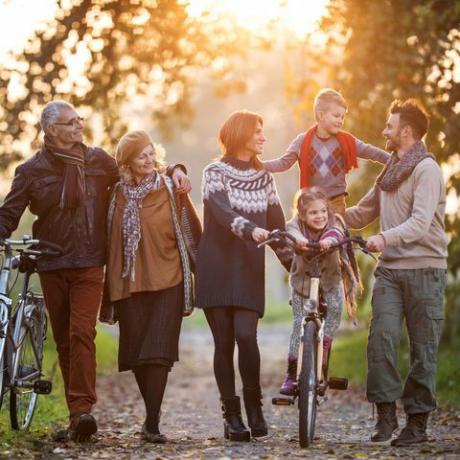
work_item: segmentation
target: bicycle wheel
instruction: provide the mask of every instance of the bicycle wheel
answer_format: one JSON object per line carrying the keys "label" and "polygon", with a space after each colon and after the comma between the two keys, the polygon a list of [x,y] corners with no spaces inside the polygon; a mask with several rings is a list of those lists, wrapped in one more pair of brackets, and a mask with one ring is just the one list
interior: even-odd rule
{"label": "bicycle wheel", "polygon": [[20,344],[13,357],[13,383],[10,394],[10,419],[12,428],[16,430],[21,430],[27,428],[31,423],[37,403],[38,394],[34,392],[34,385],[35,381],[39,380],[41,375],[41,365],[43,354],[43,342],[46,325],[46,321],[42,299],[33,298],[28,300],[24,308],[24,312],[20,327],[15,328],[15,340]]}
{"label": "bicycle wheel", "polygon": [[309,447],[313,441],[315,428],[317,404],[317,331],[316,324],[312,321],[308,321],[305,326],[303,338],[302,361],[298,385],[299,397],[298,403],[299,409],[299,442],[301,447]]}
{"label": "bicycle wheel", "polygon": [[0,348],[1,352],[0,357],[0,409],[1,409],[3,402],[4,391],[4,387],[6,382],[6,364],[5,359],[6,349],[5,345],[7,340],[1,339],[0,338],[0,342],[4,342],[0,344]]}

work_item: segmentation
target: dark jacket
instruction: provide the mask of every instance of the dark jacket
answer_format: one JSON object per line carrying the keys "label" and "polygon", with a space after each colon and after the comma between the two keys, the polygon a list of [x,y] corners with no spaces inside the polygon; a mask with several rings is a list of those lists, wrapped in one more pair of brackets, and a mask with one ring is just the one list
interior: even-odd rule
{"label": "dark jacket", "polygon": [[15,230],[26,207],[29,206],[31,212],[37,216],[33,226],[33,237],[57,243],[65,250],[60,257],[41,257],[37,263],[38,271],[45,271],[68,268],[84,268],[104,265],[106,254],[106,218],[110,187],[119,179],[118,170],[115,159],[99,148],[88,147],[85,153],[85,164],[86,194],[84,206],[72,209],[61,209],[59,206],[64,177],[65,165],[51,154],[43,149],[39,151],[30,159],[17,167],[11,189],[0,209],[0,238],[6,238]]}

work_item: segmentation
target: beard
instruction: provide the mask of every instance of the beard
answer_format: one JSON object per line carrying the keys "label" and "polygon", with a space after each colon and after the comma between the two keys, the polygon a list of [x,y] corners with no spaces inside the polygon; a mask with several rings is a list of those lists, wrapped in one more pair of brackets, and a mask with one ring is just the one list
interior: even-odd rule
{"label": "beard", "polygon": [[394,136],[386,138],[386,140],[385,149],[390,152],[394,152],[398,150],[398,149],[401,145],[400,138],[400,133],[398,133]]}

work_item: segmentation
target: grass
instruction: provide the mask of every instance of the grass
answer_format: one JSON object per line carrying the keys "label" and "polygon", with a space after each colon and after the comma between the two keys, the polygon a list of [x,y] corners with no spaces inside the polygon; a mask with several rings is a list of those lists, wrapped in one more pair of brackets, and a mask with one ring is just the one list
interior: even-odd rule
{"label": "grass", "polygon": [[[367,331],[361,330],[354,332],[348,332],[341,337],[336,339],[331,357],[331,366],[332,374],[342,377],[348,378],[350,382],[359,387],[365,388],[367,368],[366,354],[367,336]],[[458,363],[458,348],[450,347],[441,343],[438,359],[437,388],[437,396],[439,403],[443,406],[447,406],[460,407],[460,388],[458,384],[460,380],[460,367]],[[407,341],[403,340],[400,350],[399,356],[401,377],[404,379],[408,372],[409,358],[409,354],[407,346]]]}
{"label": "grass", "polygon": [[[63,383],[57,360],[55,345],[48,330],[48,337],[45,343],[45,349],[43,365],[45,378],[52,379],[53,389],[50,395],[44,395],[39,397],[32,424],[26,432],[18,432],[11,430],[9,422],[9,397],[5,395],[0,415],[0,433],[2,440],[2,447],[0,451],[0,458],[2,452],[12,446],[22,445],[26,446],[34,443],[38,439],[51,433],[58,424],[66,425],[68,417],[68,411],[65,401]],[[116,367],[118,343],[115,339],[99,328],[96,339],[98,374],[112,372]]]}

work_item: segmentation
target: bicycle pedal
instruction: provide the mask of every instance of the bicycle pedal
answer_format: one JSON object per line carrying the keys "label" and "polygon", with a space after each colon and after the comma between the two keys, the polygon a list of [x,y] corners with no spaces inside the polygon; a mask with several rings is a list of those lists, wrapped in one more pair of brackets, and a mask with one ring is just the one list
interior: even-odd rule
{"label": "bicycle pedal", "polygon": [[273,398],[272,399],[272,405],[286,406],[293,405],[294,403],[294,398],[275,397]]}
{"label": "bicycle pedal", "polygon": [[46,395],[51,393],[52,389],[52,383],[51,381],[43,380],[38,380],[34,382],[33,391],[37,394],[42,394]]}
{"label": "bicycle pedal", "polygon": [[348,387],[348,379],[344,378],[331,377],[330,379],[329,377],[328,384],[330,389],[339,390],[346,390]]}

